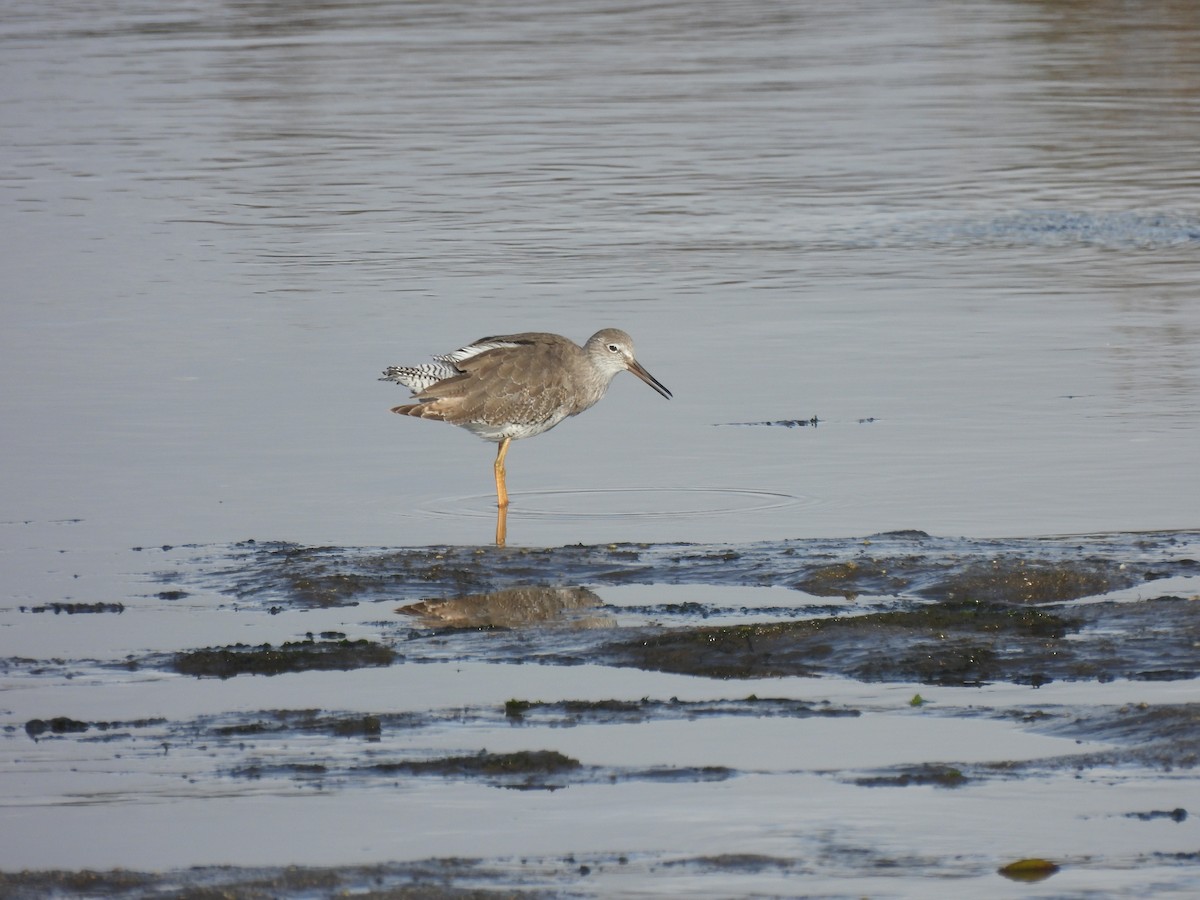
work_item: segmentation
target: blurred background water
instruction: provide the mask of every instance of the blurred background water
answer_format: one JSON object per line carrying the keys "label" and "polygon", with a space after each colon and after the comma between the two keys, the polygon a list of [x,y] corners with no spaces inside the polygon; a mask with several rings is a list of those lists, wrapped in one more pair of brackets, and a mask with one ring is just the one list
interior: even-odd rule
{"label": "blurred background water", "polygon": [[[20,596],[47,591],[45,554],[249,538],[374,545],[489,542],[493,448],[456,429],[387,414],[408,392],[375,380],[384,365],[422,360],[488,334],[547,329],[581,340],[604,325],[631,331],[644,365],[676,393],[670,404],[623,376],[600,406],[537,440],[517,443],[509,457],[509,542],[716,541],[864,534],[898,528],[987,536],[1195,527],[1200,436],[1200,173],[1200,22],[1193,2],[693,2],[263,2],[10,2],[0,25],[0,216],[5,252],[0,361],[2,544],[11,572],[30,570]],[[818,427],[732,427],[728,424],[817,417]]]}
{"label": "blurred background water", "polygon": [[[593,666],[419,665],[219,681],[121,663],[206,644],[299,640],[309,631],[376,637],[391,603],[283,613],[228,594],[239,574],[187,580],[189,571],[240,565],[228,544],[244,539],[356,546],[486,545],[493,539],[492,447],[455,428],[389,415],[407,392],[376,380],[385,365],[420,362],[488,334],[544,329],[582,340],[602,326],[629,330],[646,367],[675,392],[670,402],[625,376],[598,407],[509,453],[509,545],[831,538],[906,528],[975,538],[1197,528],[1200,440],[1200,18],[1193,0],[841,0],[720,2],[277,0],[7,0],[0,22],[0,441],[0,704],[5,715],[4,868],[369,862],[442,857],[549,859],[584,850],[643,853],[642,892],[673,853],[797,856],[805,870],[831,846],[852,849],[812,891],[836,894],[873,858],[882,892],[961,897],[963,865],[994,879],[995,854],[1063,854],[1082,861],[1051,892],[1195,885],[1154,868],[1196,846],[1187,824],[1134,822],[1130,814],[1172,808],[1189,774],[1140,769],[887,793],[840,783],[811,767],[865,765],[863,747],[901,761],[1037,757],[1050,752],[1017,716],[980,713],[1032,704],[1024,685],[969,689],[773,678],[769,693],[864,708],[832,732],[771,717],[587,734],[581,729],[460,728],[450,710],[528,699],[745,697],[747,684]],[[386,789],[247,784],[198,736],[194,747],[74,736],[34,744],[22,726],[38,716],[189,726],[210,716],[316,708],[444,718],[438,747],[561,746],[591,762],[652,745],[652,761],[748,768],[726,785],[618,783],[538,793],[416,778]],[[1089,705],[1192,702],[1195,687],[1184,681],[1047,685],[1038,702]],[[283,741],[321,760],[372,759],[369,743],[292,734]],[[683,874],[660,893],[736,896],[748,883]],[[120,616],[31,615],[60,601],[120,604]],[[939,709],[962,707],[968,723],[910,708],[917,687]],[[415,748],[407,728],[386,729],[383,748]],[[884,870],[896,861],[921,861],[900,883]],[[764,875],[757,892],[795,892]]]}

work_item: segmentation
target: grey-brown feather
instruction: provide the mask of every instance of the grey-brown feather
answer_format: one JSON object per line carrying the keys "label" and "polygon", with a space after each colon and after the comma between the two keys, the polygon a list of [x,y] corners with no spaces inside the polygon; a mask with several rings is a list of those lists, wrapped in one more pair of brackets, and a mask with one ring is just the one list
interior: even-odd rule
{"label": "grey-brown feather", "polygon": [[[584,348],[557,334],[529,333],[484,337],[457,351],[436,358],[439,362],[412,367],[391,367],[385,371],[385,378],[411,387],[417,402],[392,408],[394,413],[450,422],[489,440],[517,439],[543,433],[564,420],[589,408],[603,397],[614,375],[626,368],[624,361],[605,349],[615,342],[627,348],[632,359],[632,339],[617,329],[606,329],[591,337]],[[443,373],[445,377],[430,380],[433,375]]]}

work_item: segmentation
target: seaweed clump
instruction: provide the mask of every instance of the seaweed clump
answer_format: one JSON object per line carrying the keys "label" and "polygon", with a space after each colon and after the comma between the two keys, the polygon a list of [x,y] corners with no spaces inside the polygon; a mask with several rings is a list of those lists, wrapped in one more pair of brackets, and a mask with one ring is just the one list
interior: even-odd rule
{"label": "seaweed clump", "polygon": [[277,647],[267,644],[252,646],[240,644],[217,648],[209,648],[178,653],[174,656],[172,668],[181,674],[216,677],[224,679],[244,674],[272,675],[313,670],[347,670],[391,665],[396,655],[392,649],[368,640],[307,640],[297,642],[287,642]]}
{"label": "seaweed clump", "polygon": [[1059,657],[1062,638],[1083,623],[1066,615],[1029,607],[970,601],[958,601],[925,605],[914,609],[760,624],[676,630],[610,646],[620,661],[643,668],[723,678],[753,678],[837,673],[868,681],[904,680],[953,685],[971,685],[999,679],[1036,684],[1048,682],[1043,665]]}

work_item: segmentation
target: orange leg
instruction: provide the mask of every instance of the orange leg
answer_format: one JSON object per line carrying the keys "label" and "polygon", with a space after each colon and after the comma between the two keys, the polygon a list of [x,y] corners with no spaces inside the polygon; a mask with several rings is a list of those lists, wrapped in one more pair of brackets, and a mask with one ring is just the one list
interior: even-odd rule
{"label": "orange leg", "polygon": [[495,542],[497,547],[504,547],[506,544],[506,524],[507,508],[503,507],[499,507],[497,511],[496,534],[496,538]]}
{"label": "orange leg", "polygon": [[502,509],[507,508],[509,502],[506,487],[506,472],[504,463],[510,441],[510,438],[503,438],[499,444],[498,451],[494,466],[498,505]]}
{"label": "orange leg", "polygon": [[510,439],[504,438],[500,443],[494,467],[497,493],[498,505],[495,542],[498,547],[504,547],[506,542],[506,521],[508,501],[505,479],[505,471],[504,462]]}

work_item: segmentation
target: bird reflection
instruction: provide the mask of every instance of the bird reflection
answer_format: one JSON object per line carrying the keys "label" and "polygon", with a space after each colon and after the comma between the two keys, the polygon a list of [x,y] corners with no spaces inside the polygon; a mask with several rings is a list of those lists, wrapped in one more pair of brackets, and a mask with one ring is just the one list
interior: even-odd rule
{"label": "bird reflection", "polygon": [[443,599],[427,599],[397,609],[396,613],[416,617],[425,627],[453,627],[468,628],[491,627],[515,628],[549,624],[562,624],[577,628],[600,628],[615,627],[615,623],[609,616],[595,612],[580,616],[581,611],[598,610],[603,601],[592,591],[583,587],[553,587],[527,586]]}

